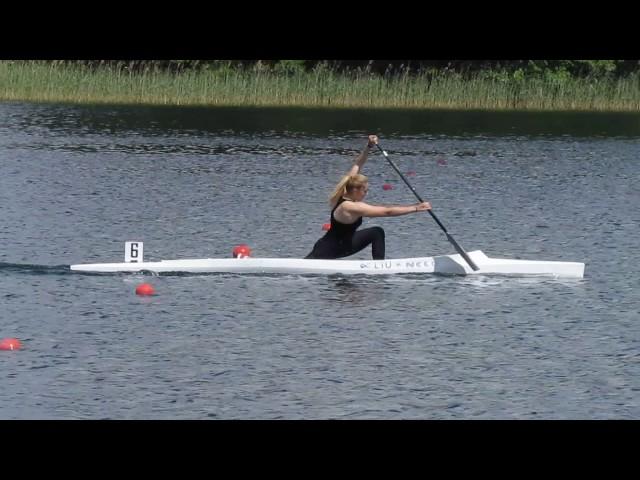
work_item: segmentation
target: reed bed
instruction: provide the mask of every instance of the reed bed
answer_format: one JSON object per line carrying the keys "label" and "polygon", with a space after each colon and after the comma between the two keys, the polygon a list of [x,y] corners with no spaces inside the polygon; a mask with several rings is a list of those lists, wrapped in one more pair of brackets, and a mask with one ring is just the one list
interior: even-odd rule
{"label": "reed bed", "polygon": [[520,110],[640,111],[640,74],[635,73],[623,78],[554,78],[496,75],[491,72],[482,72],[466,77],[450,72],[434,71],[417,74],[404,73],[393,76],[382,76],[360,71],[338,73],[322,66],[310,72],[277,72],[267,69],[224,68],[176,73],[153,71],[132,73],[121,68],[105,67],[94,69],[79,65],[34,61],[1,61],[0,66],[0,101],[114,104],[135,104],[213,106],[301,106],[310,107]]}

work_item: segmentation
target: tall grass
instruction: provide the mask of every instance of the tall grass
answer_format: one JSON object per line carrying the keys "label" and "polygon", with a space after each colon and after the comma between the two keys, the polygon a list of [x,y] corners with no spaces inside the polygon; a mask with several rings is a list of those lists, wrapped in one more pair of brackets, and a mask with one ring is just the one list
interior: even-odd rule
{"label": "tall grass", "polygon": [[85,66],[33,61],[1,61],[0,66],[0,101],[66,102],[77,103],[189,105],[349,107],[360,108],[422,108],[512,110],[640,111],[640,74],[636,73],[622,79],[605,79],[562,77],[528,77],[481,72],[469,77],[445,71],[433,71],[411,76],[406,72],[393,76],[381,76],[362,71],[338,73],[321,64],[311,72],[277,72],[259,67],[248,70],[229,68],[173,73],[152,71],[132,73],[123,68],[105,67],[94,69]]}

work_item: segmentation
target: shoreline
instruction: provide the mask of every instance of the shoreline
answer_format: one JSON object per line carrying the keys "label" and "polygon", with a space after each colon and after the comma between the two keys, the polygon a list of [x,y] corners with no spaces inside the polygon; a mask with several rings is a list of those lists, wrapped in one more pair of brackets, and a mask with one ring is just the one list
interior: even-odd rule
{"label": "shoreline", "polygon": [[375,76],[349,77],[327,70],[289,75],[280,73],[239,70],[188,71],[177,74],[164,72],[128,73],[110,68],[90,69],[80,66],[59,65],[27,61],[1,61],[0,66],[0,102],[13,102],[79,105],[94,105],[261,108],[299,108],[323,110],[366,110],[532,112],[640,113],[640,76],[605,80],[570,78],[563,84],[538,78],[519,80],[497,81],[479,76],[469,79],[442,74],[430,77],[397,76],[386,78]]}
{"label": "shoreline", "polygon": [[464,108],[454,105],[445,107],[439,106],[376,106],[366,105],[362,106],[340,105],[273,104],[254,104],[164,103],[120,101],[82,100],[55,99],[37,100],[27,98],[5,99],[0,96],[0,104],[26,104],[41,105],[115,107],[127,107],[168,108],[211,109],[284,110],[299,110],[303,111],[332,112],[396,112],[418,113],[422,112],[447,113],[463,112],[470,113],[504,113],[541,114],[546,113],[569,114],[620,114],[633,115],[640,114],[640,109],[631,108],[621,109],[582,109],[577,107],[568,109],[514,108],[492,108],[472,107]]}

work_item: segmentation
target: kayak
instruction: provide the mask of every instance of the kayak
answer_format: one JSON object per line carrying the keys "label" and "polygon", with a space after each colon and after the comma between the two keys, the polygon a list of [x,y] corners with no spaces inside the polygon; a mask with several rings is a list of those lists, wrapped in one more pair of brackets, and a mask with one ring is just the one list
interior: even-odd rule
{"label": "kayak", "polygon": [[137,272],[168,273],[222,273],[295,274],[363,274],[368,275],[421,273],[451,275],[484,275],[491,274],[525,276],[531,275],[573,278],[583,278],[585,264],[577,262],[543,261],[496,258],[489,257],[480,250],[466,252],[479,268],[475,272],[459,254],[377,260],[335,260],[288,258],[258,258],[254,257],[187,259],[150,261],[128,261],[120,263],[71,264],[70,269],[77,272],[104,273]]}

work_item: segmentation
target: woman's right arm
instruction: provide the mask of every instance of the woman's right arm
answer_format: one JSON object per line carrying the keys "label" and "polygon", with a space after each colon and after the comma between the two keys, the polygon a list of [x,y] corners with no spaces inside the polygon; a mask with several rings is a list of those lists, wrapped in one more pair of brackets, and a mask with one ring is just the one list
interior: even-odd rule
{"label": "woman's right arm", "polygon": [[375,135],[369,135],[367,145],[362,151],[356,159],[353,165],[347,174],[351,176],[355,175],[359,173],[366,162],[368,157],[369,149],[376,145],[378,142],[378,137]]}
{"label": "woman's right arm", "polygon": [[353,215],[368,217],[386,217],[399,216],[422,211],[430,210],[432,205],[428,202],[425,202],[411,205],[401,206],[380,206],[370,205],[363,202],[348,202],[349,205],[344,204],[343,208],[347,207],[346,210]]}

